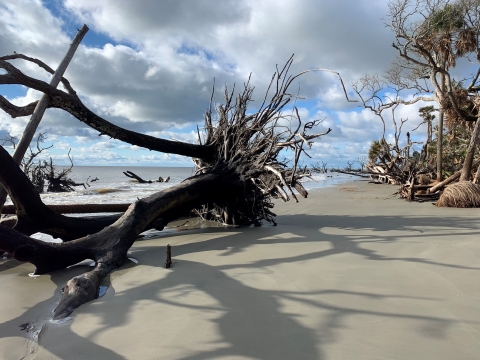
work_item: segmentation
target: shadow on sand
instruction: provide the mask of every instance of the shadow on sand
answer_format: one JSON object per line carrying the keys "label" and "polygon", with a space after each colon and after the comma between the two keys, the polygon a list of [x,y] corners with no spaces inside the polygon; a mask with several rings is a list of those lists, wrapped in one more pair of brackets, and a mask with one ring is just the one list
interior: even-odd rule
{"label": "shadow on sand", "polygon": [[[335,343],[346,318],[356,315],[364,315],[390,319],[404,318],[420,322],[423,335],[438,338],[448,338],[448,328],[459,322],[479,325],[475,322],[408,313],[366,310],[333,304],[328,296],[336,294],[362,300],[376,302],[391,298],[419,301],[441,301],[436,298],[406,296],[402,294],[388,294],[331,289],[304,291],[287,291],[253,288],[227,274],[238,269],[250,271],[253,277],[257,271],[279,265],[295,264],[300,267],[306,261],[315,261],[319,264],[328,257],[353,254],[369,261],[412,263],[471,271],[480,271],[480,266],[468,266],[420,257],[389,256],[367,248],[367,244],[374,242],[386,247],[400,241],[420,242],[422,238],[455,237],[460,230],[465,234],[479,236],[480,228],[475,218],[450,218],[441,220],[442,233],[434,236],[422,229],[438,227],[439,221],[437,217],[343,216],[315,216],[302,214],[281,216],[277,227],[267,226],[259,228],[231,229],[203,229],[192,232],[171,233],[151,246],[149,240],[130,250],[141,266],[158,268],[163,266],[166,242],[172,244],[174,265],[163,278],[119,292],[113,286],[108,291],[112,297],[127,297],[129,301],[121,302],[125,307],[118,311],[109,311],[108,303],[93,308],[86,304],[78,311],[95,314],[103,324],[84,338],[71,331],[71,322],[57,326],[49,324],[44,340],[40,335],[40,345],[59,358],[75,358],[124,359],[123,356],[93,340],[107,330],[127,324],[129,314],[136,303],[145,299],[174,306],[180,314],[183,308],[221,314],[211,321],[221,339],[215,350],[201,350],[181,358],[185,360],[213,359],[234,356],[266,360],[293,359],[315,360],[326,358],[321,347],[326,344]],[[272,248],[280,244],[325,243],[329,244],[316,251],[289,256],[229,263],[228,258],[237,254],[251,251],[251,246],[268,243]],[[52,297],[27,310],[21,316],[0,325],[0,332],[9,336],[18,336],[18,325],[41,310],[52,309],[62,287],[69,278],[84,271],[84,267],[74,267],[49,275],[57,287]],[[281,309],[285,301],[320,309],[324,312],[320,328],[313,329],[298,320],[295,314],[287,313]],[[201,291],[215,299],[215,305],[187,304],[168,294],[175,288],[178,293],[179,286],[184,292]],[[368,235],[355,236],[320,232],[323,227],[341,230],[368,230]],[[213,235],[209,240],[175,244],[175,237],[184,236]],[[175,260],[191,253],[205,253],[205,261]],[[71,341],[62,345],[55,342],[54,333],[60,329]],[[214,266],[208,263],[212,256],[226,257],[222,265]],[[158,314],[158,319],[152,319],[162,328],[162,314]],[[318,281],[322,282],[322,274],[318,273]],[[213,256],[211,251],[222,251]],[[279,236],[288,232],[290,237]]]}

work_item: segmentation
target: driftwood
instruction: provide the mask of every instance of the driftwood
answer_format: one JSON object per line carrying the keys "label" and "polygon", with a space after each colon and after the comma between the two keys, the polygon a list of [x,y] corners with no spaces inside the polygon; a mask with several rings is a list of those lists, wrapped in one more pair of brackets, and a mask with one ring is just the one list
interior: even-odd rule
{"label": "driftwood", "polygon": [[166,252],[167,256],[166,260],[165,265],[166,268],[170,268],[172,264],[171,253],[171,247],[168,243],[167,247],[167,251]]}
{"label": "driftwood", "polygon": [[170,178],[170,177],[165,178],[165,179],[160,176],[156,182],[165,182],[165,183],[169,182]]}
{"label": "driftwood", "polygon": [[353,170],[349,170],[335,169],[331,169],[330,172],[334,172],[341,173],[349,175],[358,176],[364,178],[369,178],[371,174],[377,174],[375,173],[369,172],[358,170],[359,171]]}
{"label": "driftwood", "polygon": [[[119,215],[90,218],[69,218],[56,213],[45,205],[41,200],[40,196],[31,182],[4,148],[0,146],[0,162],[2,171],[0,171],[0,182],[3,184],[15,205],[17,217],[18,219],[14,229],[26,235],[30,235],[37,232],[42,232],[57,238],[61,237],[65,242],[74,239],[102,230],[106,226],[110,225],[118,219]],[[0,243],[0,250],[6,250],[1,248],[1,240]]]}
{"label": "driftwood", "polygon": [[125,171],[127,172],[123,172],[126,177],[132,178],[136,180],[140,183],[152,183],[152,181],[150,180],[145,180],[140,177],[134,173],[130,171]]}
{"label": "driftwood", "polygon": [[[131,204],[124,203],[122,204],[91,204],[51,205],[45,205],[50,209],[56,213],[61,214],[68,214],[91,213],[100,213],[121,212],[125,212]],[[5,205],[2,211],[2,214],[16,214],[15,205]]]}
{"label": "driftwood", "polygon": [[[225,104],[214,107],[213,90],[210,106],[205,116],[204,133],[198,137],[198,145],[160,139],[122,129],[106,121],[87,109],[76,94],[68,93],[25,75],[6,61],[0,60],[0,67],[7,72],[0,75],[0,83],[24,85],[50,95],[52,99],[50,105],[67,111],[81,121],[105,134],[132,144],[169,153],[190,156],[196,165],[196,174],[179,184],[134,202],[122,216],[93,218],[69,218],[56,213],[43,204],[38,194],[23,173],[5,150],[0,147],[0,181],[6,188],[15,206],[18,220],[13,230],[0,225],[0,250],[9,252],[17,260],[30,262],[36,266],[35,274],[43,274],[61,269],[86,259],[93,259],[96,265],[91,271],[70,280],[64,288],[62,298],[54,313],[54,320],[66,317],[77,307],[95,298],[101,279],[124,263],[128,251],[140,233],[150,228],[161,229],[172,220],[177,219],[194,210],[220,222],[233,225],[260,225],[263,220],[276,225],[272,198],[280,196],[285,200],[296,199],[295,188],[304,196],[308,194],[298,181],[301,177],[297,171],[300,155],[310,148],[314,140],[329,133],[331,129],[316,133],[309,133],[322,121],[316,120],[303,123],[295,106],[291,120],[292,128],[277,124],[285,119],[284,107],[293,96],[287,89],[298,76],[287,76],[288,70],[294,60],[292,56],[285,66],[274,74],[267,94],[255,113],[248,112],[248,105],[252,100],[253,89],[247,81],[238,95],[225,88]],[[25,236],[38,231],[53,234],[69,241],[62,244],[45,243]],[[0,96],[0,107],[13,116],[30,111],[29,105],[17,107]],[[292,156],[291,161],[284,159],[285,153]]]}
{"label": "driftwood", "polygon": [[[429,189],[429,193],[431,193],[436,192],[436,191],[441,189],[447,185],[455,181],[460,178],[462,171],[463,170],[460,170],[455,173],[446,179]],[[476,167],[480,165],[480,158],[473,163],[472,167]]]}
{"label": "driftwood", "polygon": [[86,186],[85,183],[77,183],[74,181],[68,178],[56,177],[50,177],[46,176],[46,180],[48,180],[48,184],[47,191],[50,192],[67,192],[74,191],[73,187],[76,186],[83,186],[86,190]]}
{"label": "driftwood", "polygon": [[232,192],[242,193],[242,187],[232,188],[232,184],[238,183],[238,179],[234,173],[228,174],[219,172],[199,175],[175,186],[138,201],[131,205],[127,212],[113,224],[96,233],[84,237],[80,239],[62,244],[46,243],[33,239],[13,230],[0,225],[0,249],[11,253],[15,259],[22,261],[28,261],[36,266],[35,274],[43,274],[62,269],[86,259],[93,259],[96,265],[93,270],[70,280],[64,288],[62,298],[54,313],[53,319],[60,319],[69,315],[76,307],[95,298],[101,279],[116,268],[122,265],[126,258],[127,252],[140,233],[147,229],[154,219],[158,228],[177,218],[187,210],[211,200],[216,201],[231,196]]}

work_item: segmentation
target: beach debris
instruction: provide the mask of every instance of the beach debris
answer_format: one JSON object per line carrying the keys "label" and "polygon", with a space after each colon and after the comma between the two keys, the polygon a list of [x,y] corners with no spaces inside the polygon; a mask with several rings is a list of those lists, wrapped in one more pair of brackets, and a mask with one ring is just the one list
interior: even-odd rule
{"label": "beach debris", "polygon": [[[56,213],[61,214],[104,213],[121,212],[125,212],[131,204],[130,203],[110,204],[99,204],[93,203],[91,204],[71,204],[47,205],[48,208]],[[15,205],[5,205],[2,211],[2,214],[16,214]],[[2,219],[1,224],[7,226],[4,222],[8,221]],[[14,222],[12,226],[15,224]]]}
{"label": "beach debris", "polygon": [[446,187],[436,204],[437,207],[445,207],[468,208],[480,207],[480,184],[475,184],[469,181],[462,181],[457,183],[452,184]]}
{"label": "beach debris", "polygon": [[28,322],[19,325],[20,331],[25,331],[29,333],[33,332],[34,330],[34,323],[30,322]]}
{"label": "beach debris", "polygon": [[169,182],[170,178],[170,177],[165,178],[165,179],[160,176],[156,182],[165,182],[165,183]]}
{"label": "beach debris", "polygon": [[171,247],[168,243],[167,247],[167,251],[166,252],[167,256],[166,260],[165,265],[166,268],[170,268],[172,264],[171,255]]}
{"label": "beach debris", "polygon": [[145,180],[140,177],[134,173],[130,171],[125,171],[127,172],[123,172],[126,177],[132,178],[136,180],[140,183],[152,183],[152,181],[150,180]]}
{"label": "beach debris", "polygon": [[[277,67],[263,100],[253,111],[249,111],[254,89],[249,78],[238,91],[224,86],[224,103],[219,105],[213,89],[202,132],[198,129],[198,143],[194,144],[175,140],[167,140],[120,128],[92,112],[76,96],[42,83],[41,91],[51,96],[52,107],[64,110],[104,135],[158,152],[190,157],[196,166],[194,175],[177,184],[135,201],[122,216],[66,217],[54,212],[45,205],[25,175],[4,148],[0,146],[0,182],[4,184],[17,208],[18,220],[14,230],[0,225],[0,250],[10,252],[15,259],[36,265],[35,274],[41,275],[63,269],[87,259],[95,260],[95,268],[68,281],[53,316],[53,320],[65,319],[78,307],[96,298],[98,287],[106,276],[124,264],[128,251],[137,240],[139,234],[153,227],[160,229],[170,222],[186,216],[195,210],[217,222],[231,226],[250,225],[258,226],[264,221],[275,224],[274,198],[298,201],[297,195],[308,196],[301,183],[302,174],[298,172],[303,156],[318,138],[330,133],[331,129],[321,124],[322,120],[302,120],[298,109],[293,104],[293,111],[285,113],[285,106],[297,98],[288,87],[301,75],[310,72],[310,69],[291,77],[288,72],[294,60],[292,55],[283,68]],[[12,64],[0,58],[0,67],[6,72],[0,79],[14,79],[17,85],[31,86],[31,80]],[[36,232],[43,232],[63,239],[62,246],[54,246],[27,236]],[[0,107],[11,115],[29,113],[29,104],[19,109],[4,98]],[[167,248],[166,268],[172,265],[171,248]],[[125,172],[126,176],[139,180],[137,174]]]}

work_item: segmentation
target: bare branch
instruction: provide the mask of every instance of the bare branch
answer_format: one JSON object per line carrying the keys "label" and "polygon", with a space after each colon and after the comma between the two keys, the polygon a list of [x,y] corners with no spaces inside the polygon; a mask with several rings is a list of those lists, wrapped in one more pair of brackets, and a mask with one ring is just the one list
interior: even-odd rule
{"label": "bare branch", "polygon": [[[53,75],[55,71],[39,59],[26,56],[27,55],[16,53],[13,54],[0,57],[0,60],[5,60],[22,59],[36,64],[40,67],[47,71],[49,73]],[[76,94],[76,93],[71,86],[68,80],[63,77],[61,77],[61,82],[69,94]]]}

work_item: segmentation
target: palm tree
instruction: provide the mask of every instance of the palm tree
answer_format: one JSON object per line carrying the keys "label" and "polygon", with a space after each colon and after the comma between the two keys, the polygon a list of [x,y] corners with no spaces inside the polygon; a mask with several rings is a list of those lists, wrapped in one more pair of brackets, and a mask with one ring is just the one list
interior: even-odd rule
{"label": "palm tree", "polygon": [[420,117],[422,117],[424,121],[427,125],[427,138],[425,146],[425,160],[428,160],[430,156],[429,151],[429,146],[432,141],[432,137],[433,131],[432,121],[435,119],[435,115],[431,113],[436,110],[433,106],[426,106],[419,109]]}
{"label": "palm tree", "polygon": [[[446,99],[447,87],[445,74],[451,67],[455,67],[457,59],[473,52],[478,52],[478,33],[473,27],[469,26],[465,19],[470,10],[471,5],[469,0],[461,0],[451,4],[447,4],[442,8],[436,10],[424,21],[425,34],[421,42],[425,49],[429,51],[433,56],[439,73],[438,86],[436,95],[439,99],[439,116],[437,150],[437,180],[442,181],[442,170],[444,107],[442,104],[449,99]],[[474,151],[480,130],[476,126],[472,135],[472,140],[464,162],[465,177],[462,171],[462,179],[465,179],[466,173],[470,174],[473,161]],[[448,84],[450,88],[452,84]]]}

